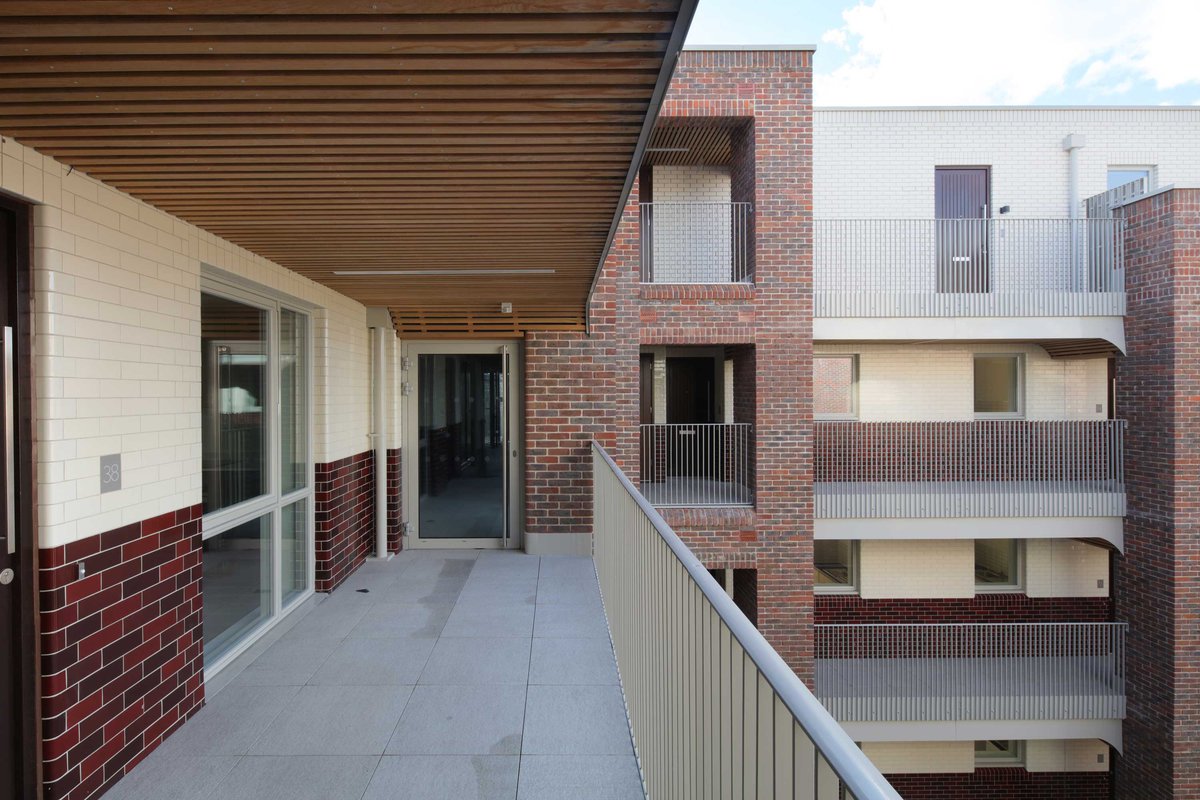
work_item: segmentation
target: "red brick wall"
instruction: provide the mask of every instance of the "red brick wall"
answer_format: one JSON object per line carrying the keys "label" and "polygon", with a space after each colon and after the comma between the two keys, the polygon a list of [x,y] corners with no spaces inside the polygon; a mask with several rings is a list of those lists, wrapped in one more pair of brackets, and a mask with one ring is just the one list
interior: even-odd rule
{"label": "red brick wall", "polygon": [[802,52],[684,52],[664,105],[662,117],[713,117],[742,119],[732,171],[734,197],[754,203],[754,287],[642,287],[639,282],[638,191],[630,197],[590,309],[592,334],[532,333],[526,337],[526,529],[532,532],[590,531],[591,489],[588,441],[597,436],[635,483],[639,476],[639,348],[643,345],[742,345],[743,366],[735,378],[735,415],[755,421],[757,507],[749,512],[674,512],[668,515],[681,535],[712,566],[736,565],[757,570],[758,626],[805,680],[811,677],[811,349],[811,53]]}
{"label": "red brick wall", "polygon": [[374,451],[367,451],[338,461],[315,465],[315,572],[317,592],[330,592],[346,579],[372,552],[374,544]]}
{"label": "red brick wall", "polygon": [[1021,594],[981,594],[972,598],[950,599],[866,599],[853,595],[818,595],[815,599],[815,623],[823,624],[963,623],[979,622],[986,623],[1079,622],[1108,622],[1112,620],[1112,601],[1108,598],[1031,598]]}
{"label": "red brick wall", "polygon": [[1033,773],[1017,768],[988,768],[969,773],[907,774],[886,776],[898,793],[906,800],[1105,800],[1112,796],[1110,773]]}
{"label": "red brick wall", "polygon": [[1133,798],[1200,798],[1200,626],[1200,494],[1200,427],[1195,406],[1200,393],[1200,190],[1172,190],[1127,206],[1126,267],[1129,308],[1126,321],[1127,355],[1117,361],[1117,407],[1129,421],[1125,453],[1128,512],[1125,524],[1126,553],[1117,560],[1114,583],[1117,619],[1130,622],[1127,662],[1129,705],[1124,730],[1125,751],[1115,764],[1117,796]]}
{"label": "red brick wall", "polygon": [[[201,607],[201,506],[196,505],[40,552],[41,638],[45,798],[79,800],[94,797],[112,785],[200,707],[203,701],[203,641]],[[87,577],[77,578],[82,563]]]}

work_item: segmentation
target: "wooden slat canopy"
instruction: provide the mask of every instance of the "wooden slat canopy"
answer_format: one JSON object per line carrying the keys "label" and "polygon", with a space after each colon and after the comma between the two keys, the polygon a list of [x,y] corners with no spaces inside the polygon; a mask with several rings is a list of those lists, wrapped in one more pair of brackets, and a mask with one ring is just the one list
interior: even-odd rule
{"label": "wooden slat canopy", "polygon": [[137,197],[372,306],[390,306],[397,320],[434,320],[441,336],[455,331],[455,312],[466,334],[504,301],[515,305],[505,324],[582,325],[585,295],[606,248],[694,8],[695,0],[534,0],[508,3],[461,0],[5,0],[0,3],[0,132]]}

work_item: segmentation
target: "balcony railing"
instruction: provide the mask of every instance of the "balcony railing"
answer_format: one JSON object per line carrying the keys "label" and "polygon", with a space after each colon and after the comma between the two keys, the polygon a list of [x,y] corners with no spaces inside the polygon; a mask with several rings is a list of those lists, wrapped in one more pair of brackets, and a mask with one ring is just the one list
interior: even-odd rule
{"label": "balcony railing", "polygon": [[898,800],[899,796],[690,551],[599,445],[593,445],[594,495],[594,556],[637,753],[649,798],[747,797],[879,800]]}
{"label": "balcony railing", "polygon": [[925,624],[815,625],[816,694],[837,720],[845,722],[887,721],[1119,719],[1125,717],[1125,623],[1119,623]]}
{"label": "balcony railing", "polygon": [[1064,219],[992,218],[988,219],[825,219],[814,222],[814,304],[816,317],[1042,316],[1119,316],[1125,313],[1123,234],[1123,219]]}
{"label": "balcony railing", "polygon": [[661,507],[747,506],[753,503],[752,461],[753,427],[749,423],[728,424],[641,424],[641,491],[653,505]]}
{"label": "balcony railing", "polygon": [[720,284],[749,282],[751,278],[749,254],[751,204],[746,202],[656,202],[640,204],[641,279],[643,283],[692,284]]}
{"label": "balcony railing", "polygon": [[981,420],[944,422],[876,422],[822,421],[815,423],[815,505],[818,518],[974,517],[995,516],[1059,517],[1068,516],[1124,516],[1125,492],[1122,461],[1124,420],[1066,421]]}

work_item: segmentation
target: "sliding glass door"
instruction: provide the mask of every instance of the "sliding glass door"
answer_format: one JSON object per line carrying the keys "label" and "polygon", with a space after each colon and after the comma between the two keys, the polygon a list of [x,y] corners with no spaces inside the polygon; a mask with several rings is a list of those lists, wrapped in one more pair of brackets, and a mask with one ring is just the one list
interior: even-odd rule
{"label": "sliding glass door", "polygon": [[205,282],[201,299],[202,437],[202,493],[204,514],[203,571],[205,669],[216,670],[243,648],[274,619],[312,590],[313,539],[310,386],[310,316],[277,300],[234,287]]}

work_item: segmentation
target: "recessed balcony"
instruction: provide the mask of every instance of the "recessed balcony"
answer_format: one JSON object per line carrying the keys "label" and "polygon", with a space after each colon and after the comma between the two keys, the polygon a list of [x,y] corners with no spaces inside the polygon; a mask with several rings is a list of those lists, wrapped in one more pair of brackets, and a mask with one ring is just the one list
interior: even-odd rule
{"label": "recessed balcony", "polygon": [[1106,218],[1064,219],[998,218],[974,219],[821,219],[814,222],[814,337],[823,340],[853,339],[1006,338],[1061,340],[1100,339],[1121,350],[1125,346],[1121,319],[1125,313],[1123,220]]}
{"label": "recessed balcony", "polygon": [[744,284],[752,281],[751,202],[647,202],[639,204],[640,222],[640,258],[642,283],[667,284]]}
{"label": "recessed balcony", "polygon": [[[909,731],[939,730],[950,739],[967,738],[947,734],[953,727],[988,721],[1045,721],[1072,727],[1074,734],[1092,736],[1120,745],[1120,721],[1125,715],[1125,623],[970,623],[966,624],[825,624],[815,626],[816,694],[839,722],[857,724],[853,732],[871,739],[869,730],[886,731],[886,723],[920,723]],[[1036,728],[1028,728],[1020,738],[1036,738]]]}
{"label": "recessed balcony", "polygon": [[753,425],[746,423],[714,423],[710,424],[644,424],[640,426],[641,442],[641,478],[640,491],[656,507],[700,507],[749,506],[753,504]]}
{"label": "recessed balcony", "polygon": [[1055,538],[1099,538],[1123,548],[1121,519],[1126,508],[1123,462],[1124,420],[1068,421],[976,420],[937,422],[890,422],[819,421],[814,424],[816,538],[962,538],[961,520],[971,518],[975,538],[1011,537],[1014,520],[1020,520],[1025,536]]}

